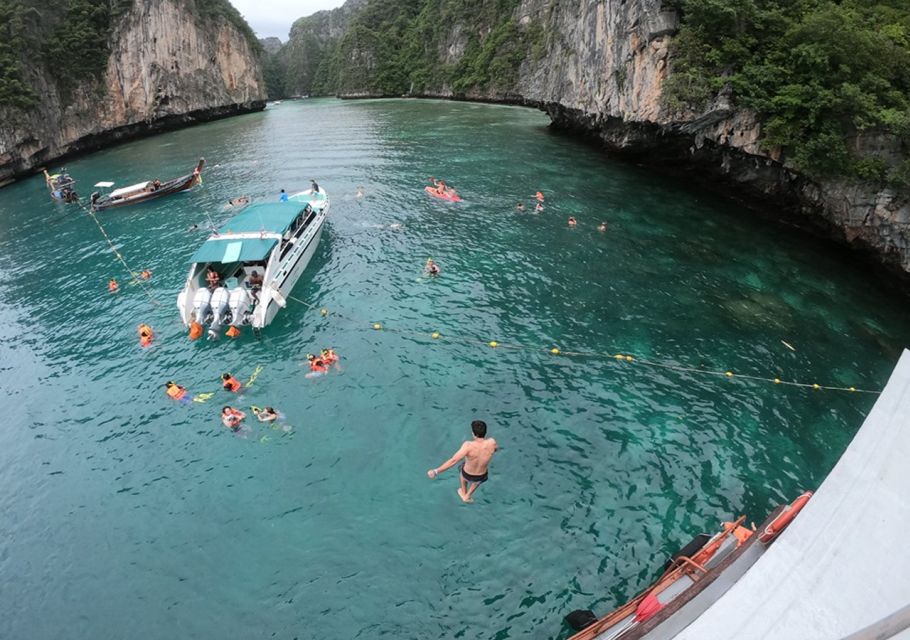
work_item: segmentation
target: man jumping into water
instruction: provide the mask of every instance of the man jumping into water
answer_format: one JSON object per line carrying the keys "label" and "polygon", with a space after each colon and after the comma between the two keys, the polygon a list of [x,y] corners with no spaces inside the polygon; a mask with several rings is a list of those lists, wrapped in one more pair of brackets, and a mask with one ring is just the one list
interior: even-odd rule
{"label": "man jumping into water", "polygon": [[476,420],[471,423],[472,432],[474,436],[473,441],[466,441],[452,457],[440,466],[427,472],[429,478],[434,479],[442,472],[452,467],[460,460],[465,459],[460,468],[460,486],[458,490],[459,497],[466,503],[473,502],[472,495],[480,484],[488,480],[488,466],[497,448],[496,441],[492,438],[486,438],[487,426],[485,422]]}

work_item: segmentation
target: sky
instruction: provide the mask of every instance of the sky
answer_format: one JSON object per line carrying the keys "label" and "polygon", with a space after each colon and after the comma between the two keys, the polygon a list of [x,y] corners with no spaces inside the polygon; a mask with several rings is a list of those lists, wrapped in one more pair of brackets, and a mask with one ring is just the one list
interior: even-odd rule
{"label": "sky", "polygon": [[275,36],[280,38],[284,43],[288,38],[288,33],[293,22],[301,17],[307,16],[321,10],[334,8],[340,6],[344,0],[229,0],[237,8],[260,38]]}

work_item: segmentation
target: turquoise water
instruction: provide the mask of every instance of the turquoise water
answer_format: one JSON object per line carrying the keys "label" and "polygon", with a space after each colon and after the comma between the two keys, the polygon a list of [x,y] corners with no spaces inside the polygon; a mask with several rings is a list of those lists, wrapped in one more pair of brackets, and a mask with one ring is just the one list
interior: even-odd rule
{"label": "turquoise water", "polygon": [[[202,155],[209,161],[202,189],[98,217],[134,269],[151,268],[154,304],[128,279],[93,222],[77,209],[50,203],[39,177],[0,190],[0,406],[5,417],[0,434],[0,638],[546,638],[567,636],[561,617],[575,607],[605,611],[644,587],[668,555],[695,534],[741,512],[758,521],[774,506],[822,482],[875,400],[871,395],[807,390],[662,370],[608,359],[553,357],[545,349],[623,352],[677,364],[837,385],[880,389],[910,335],[905,302],[829,246],[757,221],[737,206],[610,160],[585,145],[549,132],[544,115],[523,109],[439,102],[290,102],[253,114],[126,144],[67,164],[84,195],[100,179],[125,183],[182,174]],[[187,228],[228,219],[221,205],[238,194],[273,201],[280,189],[303,189],[312,176],[331,193],[333,207],[318,252],[293,295],[357,321],[322,315],[293,301],[261,337],[189,343],[174,306],[191,254],[204,236]],[[458,448],[473,418],[484,418],[502,448],[472,506],[460,503],[454,470],[431,482],[424,473]],[[219,425],[218,411],[226,403],[277,406],[292,431],[254,427],[241,439]],[[342,370],[322,379],[305,379],[304,354],[330,344],[342,355]],[[422,188],[429,175],[447,178],[466,200],[454,206],[428,198]],[[218,376],[227,369],[245,381],[260,364],[263,370],[241,401],[218,389]],[[170,378],[213,399],[185,407],[168,400],[161,385]],[[431,331],[541,347],[537,352],[430,339]],[[548,196],[543,214],[517,213],[514,204],[540,189]],[[144,321],[159,335],[154,347],[141,351],[135,330]],[[443,267],[440,279],[421,279],[422,265],[430,255]],[[108,277],[120,278],[123,290],[112,297],[105,289]],[[372,321],[417,333],[370,330]]]}

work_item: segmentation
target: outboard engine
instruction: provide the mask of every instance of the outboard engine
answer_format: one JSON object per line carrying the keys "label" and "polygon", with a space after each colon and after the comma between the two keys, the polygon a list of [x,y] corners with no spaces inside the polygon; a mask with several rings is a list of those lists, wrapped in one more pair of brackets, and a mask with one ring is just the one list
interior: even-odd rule
{"label": "outboard engine", "polygon": [[207,324],[211,318],[211,299],[212,295],[209,289],[204,287],[197,290],[194,295],[193,302],[193,319],[200,324]]}
{"label": "outboard engine", "polygon": [[243,286],[239,286],[230,291],[229,303],[232,319],[232,325],[242,325],[246,318],[247,312],[252,302],[250,294]]}
{"label": "outboard engine", "polygon": [[229,308],[230,292],[226,287],[220,286],[213,291],[210,301],[213,318],[211,324],[211,330],[217,333],[223,325],[228,323],[230,319]]}

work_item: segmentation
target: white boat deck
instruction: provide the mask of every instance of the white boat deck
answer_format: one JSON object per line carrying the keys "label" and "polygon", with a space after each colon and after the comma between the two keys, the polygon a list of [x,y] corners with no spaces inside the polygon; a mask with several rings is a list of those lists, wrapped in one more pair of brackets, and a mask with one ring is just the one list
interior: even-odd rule
{"label": "white boat deck", "polygon": [[[742,640],[839,640],[892,614],[910,603],[910,544],[907,539],[910,528],[910,352],[904,351],[883,392],[848,448],[809,503],[770,548],[730,590],[677,636],[675,640],[709,640],[732,637]],[[910,630],[892,637],[910,639]]]}

